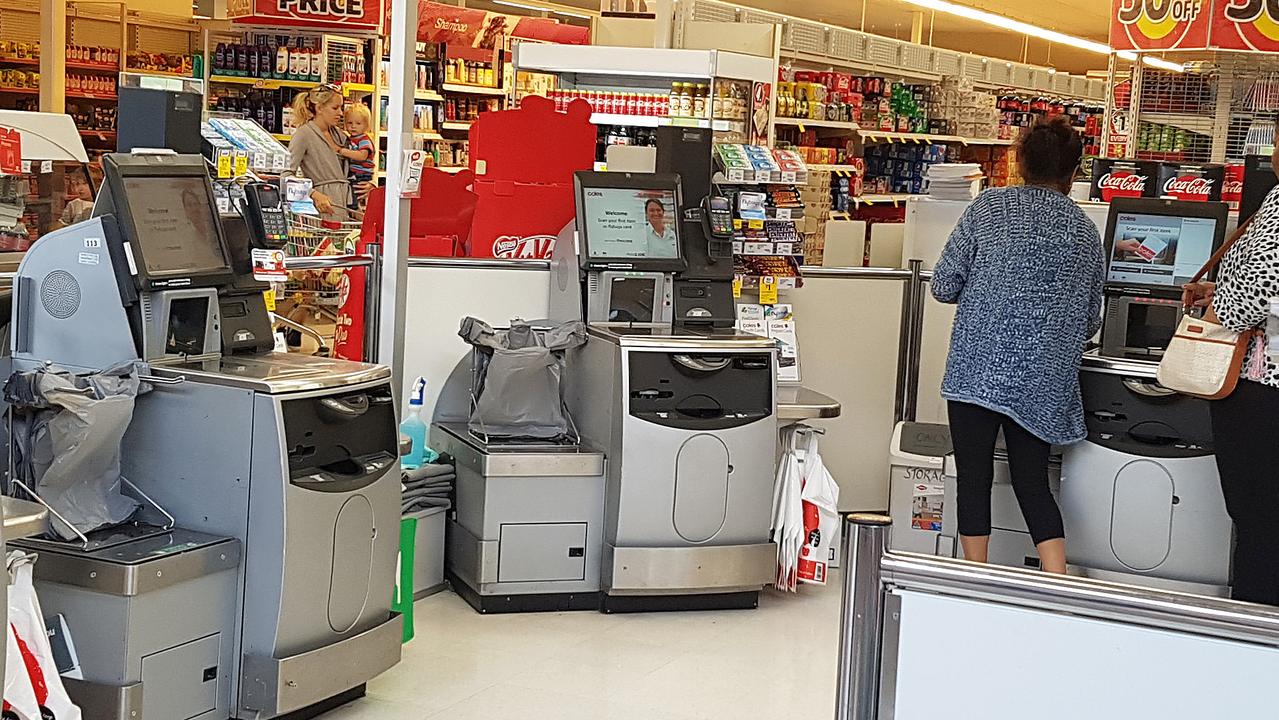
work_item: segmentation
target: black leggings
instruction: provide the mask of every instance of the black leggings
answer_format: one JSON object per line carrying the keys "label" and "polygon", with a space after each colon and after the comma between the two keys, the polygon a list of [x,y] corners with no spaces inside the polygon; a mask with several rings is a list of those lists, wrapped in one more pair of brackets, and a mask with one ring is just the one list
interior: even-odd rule
{"label": "black leggings", "polygon": [[959,531],[964,536],[989,536],[991,532],[991,500],[995,444],[998,432],[1002,426],[1007,451],[1011,481],[1022,513],[1035,544],[1064,537],[1062,517],[1048,485],[1049,444],[1031,433],[1007,416],[972,404],[950,401],[947,406],[957,470],[957,496]]}
{"label": "black leggings", "polygon": [[1232,595],[1235,599],[1279,606],[1279,529],[1275,526],[1279,513],[1279,388],[1241,379],[1232,395],[1210,404],[1216,460],[1226,507],[1235,527],[1235,542],[1232,567]]}

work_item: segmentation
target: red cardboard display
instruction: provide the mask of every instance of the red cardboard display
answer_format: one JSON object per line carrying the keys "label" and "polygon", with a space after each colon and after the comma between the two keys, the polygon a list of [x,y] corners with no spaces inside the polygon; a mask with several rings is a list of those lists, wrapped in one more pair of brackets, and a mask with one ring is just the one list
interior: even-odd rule
{"label": "red cardboard display", "polygon": [[573,172],[594,168],[596,129],[590,122],[590,105],[579,98],[568,105],[566,112],[556,112],[553,101],[539,96],[525,96],[519,109],[482,113],[470,128],[470,168],[474,173],[477,202],[468,255],[473,257],[515,259],[548,259],[557,235],[575,216]]}
{"label": "red cardboard display", "polygon": [[[423,168],[421,196],[412,200],[410,207],[409,255],[413,257],[447,257],[464,255],[476,208],[476,197],[471,188],[473,177],[469,169],[453,174],[434,168]],[[364,362],[365,293],[367,273],[347,271],[342,282],[339,298],[340,308],[335,330],[334,353],[336,357]],[[379,187],[370,192],[356,252],[366,254],[370,245],[382,243],[384,220],[385,188]]]}

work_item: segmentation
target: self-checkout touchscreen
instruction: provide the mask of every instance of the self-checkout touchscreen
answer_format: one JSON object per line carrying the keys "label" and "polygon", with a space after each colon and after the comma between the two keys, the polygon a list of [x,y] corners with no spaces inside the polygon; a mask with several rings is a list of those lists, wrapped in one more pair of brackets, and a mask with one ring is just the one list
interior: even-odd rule
{"label": "self-checkout touchscreen", "polygon": [[1214,218],[1174,216],[1121,212],[1116,215],[1110,254],[1107,281],[1112,284],[1157,286],[1175,288],[1189,281],[1211,256],[1217,231],[1217,222]]}

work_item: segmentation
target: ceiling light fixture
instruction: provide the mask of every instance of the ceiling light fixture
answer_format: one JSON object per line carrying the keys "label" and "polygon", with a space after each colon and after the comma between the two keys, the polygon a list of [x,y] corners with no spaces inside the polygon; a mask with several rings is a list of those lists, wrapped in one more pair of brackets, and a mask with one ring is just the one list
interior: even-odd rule
{"label": "ceiling light fixture", "polygon": [[509,0],[493,0],[494,3],[506,6],[541,12],[551,12],[550,8],[516,2]]}
{"label": "ceiling light fixture", "polygon": [[[953,15],[1019,33],[1040,38],[1051,42],[1105,55],[1110,55],[1114,51],[1106,44],[1057,32],[989,12],[943,0],[902,0],[909,4],[928,9]],[[1146,64],[1157,68],[1176,71],[1183,70],[1180,64],[1158,58],[1143,56],[1142,61]],[[1120,52],[1119,57],[1129,60],[1136,60],[1136,54]]]}

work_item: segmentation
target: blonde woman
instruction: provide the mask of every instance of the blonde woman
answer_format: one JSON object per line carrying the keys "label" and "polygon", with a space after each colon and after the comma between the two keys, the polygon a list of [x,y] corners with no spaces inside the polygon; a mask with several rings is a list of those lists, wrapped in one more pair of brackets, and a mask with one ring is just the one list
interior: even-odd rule
{"label": "blonde woman", "polygon": [[291,169],[313,182],[311,198],[322,215],[335,215],[344,220],[353,200],[352,190],[348,180],[347,162],[341,152],[348,140],[342,129],[343,117],[343,97],[339,87],[331,84],[324,84],[298,94],[293,101],[294,120],[298,125],[289,143]]}

